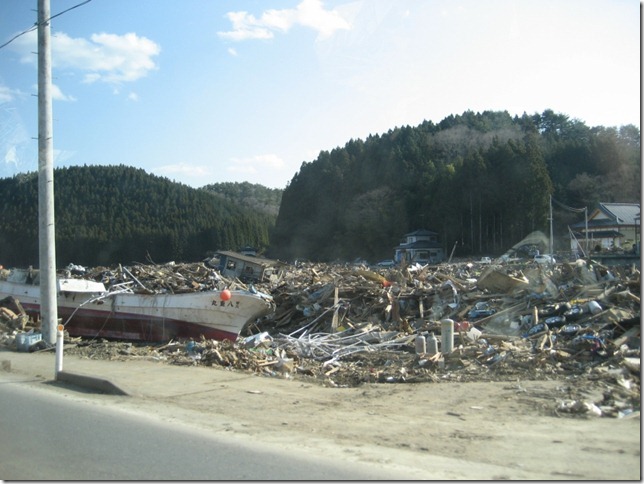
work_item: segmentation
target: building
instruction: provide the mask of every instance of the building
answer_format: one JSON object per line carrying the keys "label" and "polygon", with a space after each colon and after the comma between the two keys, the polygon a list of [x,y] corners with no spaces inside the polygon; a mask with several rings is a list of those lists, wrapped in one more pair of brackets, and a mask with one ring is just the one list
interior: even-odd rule
{"label": "building", "polygon": [[570,226],[573,236],[571,242],[571,250],[580,252],[579,247],[584,248],[586,240],[588,240],[588,252],[600,250],[613,250],[617,249],[630,250],[639,245],[640,239],[640,203],[600,203],[598,208],[589,215],[587,223],[588,230],[586,234],[586,221],[581,221]]}
{"label": "building", "polygon": [[439,242],[437,233],[429,230],[420,229],[405,235],[399,246],[395,247],[395,253],[394,260],[398,263],[403,263],[412,264],[417,263],[422,265],[430,263],[437,263],[442,262],[445,258],[444,250]]}
{"label": "building", "polygon": [[239,252],[244,255],[253,256],[257,256],[257,249],[253,247],[247,245],[247,246],[241,248]]}
{"label": "building", "polygon": [[244,282],[263,281],[267,280],[274,275],[278,275],[280,271],[286,264],[282,262],[264,258],[246,255],[238,252],[230,251],[219,251],[215,253],[219,260],[219,268],[222,275],[231,278],[238,278]]}

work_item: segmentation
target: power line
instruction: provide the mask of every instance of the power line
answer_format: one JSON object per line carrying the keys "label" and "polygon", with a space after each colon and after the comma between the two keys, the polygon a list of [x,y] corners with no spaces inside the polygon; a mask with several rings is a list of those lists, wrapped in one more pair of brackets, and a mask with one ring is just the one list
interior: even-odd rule
{"label": "power line", "polygon": [[28,29],[16,35],[11,39],[5,43],[1,45],[0,44],[0,49],[8,45],[15,40],[21,36],[32,31],[37,29],[38,28],[38,24],[36,23],[35,25]]}
{"label": "power line", "polygon": [[[5,47],[18,38],[38,28],[38,21],[33,26],[20,33],[16,35],[4,44],[0,45],[0,49]],[[93,0],[86,0],[80,3],[46,19],[43,23],[46,23],[59,16],[69,11],[91,2]]]}
{"label": "power line", "polygon": [[569,211],[580,213],[585,211],[586,209],[586,207],[582,208],[575,208],[569,207],[565,205],[553,198],[551,198],[551,200],[558,204],[561,207]]}
{"label": "power line", "polygon": [[55,18],[69,11],[79,7],[88,3],[92,1],[93,0],[84,0],[86,1],[80,3],[65,10],[51,17],[45,21],[45,23],[48,22],[54,18]]}

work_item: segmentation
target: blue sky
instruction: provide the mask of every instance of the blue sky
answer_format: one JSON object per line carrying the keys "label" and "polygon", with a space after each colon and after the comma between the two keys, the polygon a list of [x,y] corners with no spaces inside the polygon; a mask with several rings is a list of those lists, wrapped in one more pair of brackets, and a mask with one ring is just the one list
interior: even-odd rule
{"label": "blue sky", "polygon": [[[54,166],[124,164],[195,187],[220,182],[250,182],[283,189],[305,162],[314,161],[321,150],[331,150],[351,140],[384,133],[395,127],[439,120],[466,111],[507,110],[512,116],[552,109],[593,126],[640,125],[640,2],[632,0],[220,0],[93,0],[52,19]],[[37,46],[35,30],[0,48],[0,178],[37,170]],[[37,0],[2,0],[0,7],[0,45],[35,25]],[[85,0],[50,0],[53,16]]]}

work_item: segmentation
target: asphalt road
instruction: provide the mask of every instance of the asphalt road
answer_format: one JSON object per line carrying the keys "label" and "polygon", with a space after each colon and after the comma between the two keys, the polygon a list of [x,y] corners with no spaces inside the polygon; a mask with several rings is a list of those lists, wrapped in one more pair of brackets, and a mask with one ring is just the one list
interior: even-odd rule
{"label": "asphalt road", "polygon": [[386,474],[372,466],[336,462],[326,459],[267,447],[257,443],[223,440],[200,430],[162,421],[149,416],[132,414],[113,407],[100,406],[40,387],[0,379],[0,479],[7,480],[343,480],[404,479],[404,476]]}

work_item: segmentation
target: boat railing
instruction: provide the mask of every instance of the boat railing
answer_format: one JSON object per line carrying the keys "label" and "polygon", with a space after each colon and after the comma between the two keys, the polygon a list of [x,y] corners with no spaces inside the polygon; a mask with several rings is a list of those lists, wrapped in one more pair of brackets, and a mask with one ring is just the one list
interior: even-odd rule
{"label": "boat railing", "polygon": [[128,281],[121,283],[115,284],[111,286],[108,292],[110,294],[114,293],[116,294],[127,293],[131,293],[135,292],[130,288],[132,287],[126,287],[132,285],[134,281]]}

